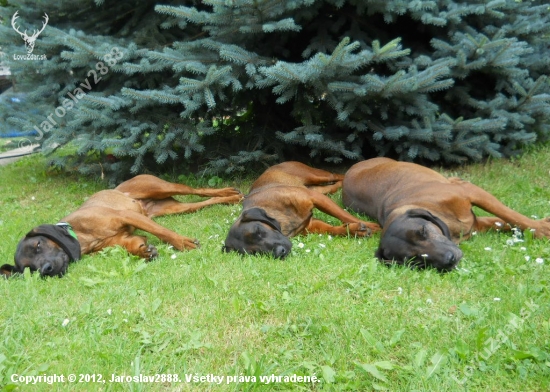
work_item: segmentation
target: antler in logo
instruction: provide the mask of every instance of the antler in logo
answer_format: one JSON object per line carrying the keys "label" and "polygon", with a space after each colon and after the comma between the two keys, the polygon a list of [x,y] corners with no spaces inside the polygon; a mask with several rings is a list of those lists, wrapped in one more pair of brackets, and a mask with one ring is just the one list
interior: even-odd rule
{"label": "antler in logo", "polygon": [[24,32],[20,32],[15,22],[18,17],[18,11],[16,11],[12,18],[11,23],[14,30],[21,35],[25,42],[25,46],[27,50],[27,53],[31,54],[34,49],[35,42],[39,34],[43,31],[47,24],[49,19],[48,15],[45,13],[43,25],[39,31],[36,30],[35,29],[31,36],[27,35],[27,30]]}

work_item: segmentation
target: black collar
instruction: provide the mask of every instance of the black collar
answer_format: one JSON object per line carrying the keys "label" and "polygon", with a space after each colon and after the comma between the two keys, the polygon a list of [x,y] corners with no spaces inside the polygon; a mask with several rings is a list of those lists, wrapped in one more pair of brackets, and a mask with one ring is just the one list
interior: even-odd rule
{"label": "black collar", "polygon": [[79,260],[81,257],[81,248],[76,236],[70,224],[61,221],[61,224],[56,225],[48,224],[41,225],[36,227],[26,234],[27,237],[43,236],[51,240],[61,247],[63,250],[69,257],[71,261]]}

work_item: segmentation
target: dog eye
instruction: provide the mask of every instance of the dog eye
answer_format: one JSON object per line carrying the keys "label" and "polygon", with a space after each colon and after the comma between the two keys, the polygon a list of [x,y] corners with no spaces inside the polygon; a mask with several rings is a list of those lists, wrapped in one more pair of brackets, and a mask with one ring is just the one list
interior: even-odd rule
{"label": "dog eye", "polygon": [[264,238],[266,236],[266,232],[264,228],[259,226],[260,227],[256,227],[254,234],[255,238],[260,239]]}
{"label": "dog eye", "polygon": [[423,225],[421,229],[419,231],[418,229],[418,234],[421,239],[427,239],[428,237],[428,231],[426,225]]}
{"label": "dog eye", "polygon": [[38,253],[41,249],[40,245],[40,241],[38,241],[35,248],[36,253]]}

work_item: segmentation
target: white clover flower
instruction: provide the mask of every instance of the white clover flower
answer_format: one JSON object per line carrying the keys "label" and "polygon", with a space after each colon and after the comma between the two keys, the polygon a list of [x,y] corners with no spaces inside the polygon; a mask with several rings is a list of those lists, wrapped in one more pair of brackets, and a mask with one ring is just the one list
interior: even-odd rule
{"label": "white clover flower", "polygon": [[304,248],[305,244],[304,246],[304,243],[300,242],[297,246],[300,248]]}
{"label": "white clover flower", "polygon": [[176,259],[177,255],[176,254],[172,254],[171,257],[171,259]]}
{"label": "white clover flower", "polygon": [[544,263],[544,259],[539,257],[535,259],[535,262],[539,264],[543,264]]}
{"label": "white clover flower", "polygon": [[111,315],[112,313],[112,309],[108,309],[107,312],[108,315]]}
{"label": "white clover flower", "polygon": [[402,294],[403,290],[400,286],[399,288],[398,286],[397,291],[399,295]]}
{"label": "white clover flower", "polygon": [[496,297],[495,296],[494,301],[499,301],[502,299],[497,297]]}
{"label": "white clover flower", "polygon": [[433,302],[431,298],[428,298],[426,301],[427,304],[433,304]]}
{"label": "white clover flower", "polygon": [[421,254],[421,257],[426,258],[430,256],[427,254]]}
{"label": "white clover flower", "polygon": [[65,327],[69,324],[70,320],[67,318],[65,319],[64,319],[61,325],[63,326],[61,327]]}
{"label": "white clover flower", "polygon": [[322,248],[325,248],[326,246],[326,245],[321,243],[318,245]]}
{"label": "white clover flower", "polygon": [[511,239],[507,239],[506,242],[507,245],[512,246],[514,245],[514,241]]}
{"label": "white clover flower", "polygon": [[527,248],[522,246],[521,248],[520,246],[520,250],[525,251],[527,250]]}
{"label": "white clover flower", "polygon": [[525,258],[526,261],[529,261],[530,260],[530,256],[526,255]]}
{"label": "white clover flower", "polygon": [[485,247],[484,250],[489,251],[493,250],[492,249],[491,247]]}

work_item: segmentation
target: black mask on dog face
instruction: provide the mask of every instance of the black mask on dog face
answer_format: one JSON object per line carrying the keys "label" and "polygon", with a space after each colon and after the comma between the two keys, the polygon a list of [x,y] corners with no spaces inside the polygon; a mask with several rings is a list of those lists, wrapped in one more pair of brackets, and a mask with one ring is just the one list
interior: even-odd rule
{"label": "black mask on dog face", "polygon": [[14,256],[15,266],[3,265],[0,269],[0,273],[8,276],[14,273],[22,273],[26,267],[33,271],[38,271],[43,276],[61,276],[66,272],[69,262],[79,260],[81,256],[81,250],[80,245],[69,225],[64,223],[58,225],[44,224],[33,229],[19,242]]}
{"label": "black mask on dog face", "polygon": [[284,258],[291,252],[292,244],[288,238],[282,234],[280,224],[266,213],[265,210],[258,208],[253,208],[245,210],[231,228],[225,241],[225,244],[222,250],[228,252],[234,251],[243,254],[269,254],[276,258]]}
{"label": "black mask on dog face", "polygon": [[441,271],[446,271],[454,269],[462,257],[462,252],[452,240],[448,226],[441,220],[426,210],[418,209],[411,209],[391,222],[389,226],[383,231],[379,247],[375,254],[377,258],[387,263],[405,264],[415,268],[433,267]]}

